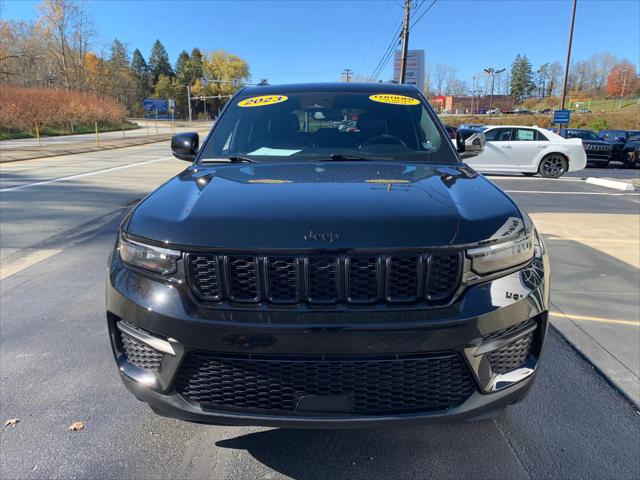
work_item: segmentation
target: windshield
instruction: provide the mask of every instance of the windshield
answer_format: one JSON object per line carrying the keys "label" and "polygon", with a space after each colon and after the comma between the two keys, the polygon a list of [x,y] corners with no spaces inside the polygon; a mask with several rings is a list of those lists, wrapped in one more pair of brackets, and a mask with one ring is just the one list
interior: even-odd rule
{"label": "windshield", "polygon": [[429,109],[416,97],[394,94],[373,94],[369,92],[315,92],[280,95],[242,96],[231,99],[232,103],[216,123],[212,135],[203,147],[200,161],[242,157],[256,161],[291,160],[328,160],[383,159],[453,163],[458,161],[450,141],[442,135]]}
{"label": "windshield", "polygon": [[640,132],[636,131],[633,131],[628,133],[628,140],[633,141],[640,141]]}
{"label": "windshield", "polygon": [[601,140],[594,132],[585,130],[567,130],[566,133],[567,138],[578,138],[586,140]]}

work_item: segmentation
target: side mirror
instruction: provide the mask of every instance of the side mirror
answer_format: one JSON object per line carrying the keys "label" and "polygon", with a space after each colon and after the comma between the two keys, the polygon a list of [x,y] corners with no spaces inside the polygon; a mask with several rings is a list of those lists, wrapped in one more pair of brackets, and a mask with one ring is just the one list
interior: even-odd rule
{"label": "side mirror", "polygon": [[476,156],[483,152],[486,142],[484,133],[471,129],[458,129],[456,133],[456,147],[458,152],[462,158],[466,158]]}
{"label": "side mirror", "polygon": [[199,135],[195,132],[187,132],[174,135],[171,140],[171,149],[174,156],[179,159],[192,162],[195,160],[199,146]]}

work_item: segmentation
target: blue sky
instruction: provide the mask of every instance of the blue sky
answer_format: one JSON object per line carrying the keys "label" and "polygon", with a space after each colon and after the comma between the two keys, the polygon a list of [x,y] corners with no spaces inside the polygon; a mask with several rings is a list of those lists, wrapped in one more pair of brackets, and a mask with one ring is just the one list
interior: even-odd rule
{"label": "blue sky", "polygon": [[[295,0],[287,1],[135,1],[85,0],[100,35],[94,49],[104,48],[115,37],[125,42],[131,50],[138,47],[147,59],[154,39],[159,38],[168,50],[172,63],[181,49],[191,50],[195,45],[206,51],[222,49],[240,56],[249,62],[253,79],[267,78],[272,83],[338,80],[341,69],[350,68],[358,74],[371,75],[402,18],[402,0],[316,1]],[[471,77],[486,67],[509,67],[516,54],[527,54],[534,67],[549,60],[564,62],[572,2],[551,0],[439,0],[411,31],[409,47],[425,49],[428,64],[446,63],[458,68],[458,77],[471,84]],[[640,55],[640,0],[578,0],[572,59],[584,59],[595,53],[607,51],[638,64]],[[3,0],[2,18],[30,20],[37,18],[36,1]],[[392,76],[390,61],[381,77],[386,80]],[[418,16],[432,1],[426,0]]]}

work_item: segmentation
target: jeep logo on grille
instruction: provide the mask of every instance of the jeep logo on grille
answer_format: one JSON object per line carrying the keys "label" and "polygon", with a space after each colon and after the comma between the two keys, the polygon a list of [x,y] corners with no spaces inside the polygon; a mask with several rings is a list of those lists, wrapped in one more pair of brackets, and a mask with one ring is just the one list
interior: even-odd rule
{"label": "jeep logo on grille", "polygon": [[333,243],[338,241],[340,239],[340,235],[338,233],[330,232],[316,232],[312,230],[305,234],[304,239],[308,241],[317,241]]}

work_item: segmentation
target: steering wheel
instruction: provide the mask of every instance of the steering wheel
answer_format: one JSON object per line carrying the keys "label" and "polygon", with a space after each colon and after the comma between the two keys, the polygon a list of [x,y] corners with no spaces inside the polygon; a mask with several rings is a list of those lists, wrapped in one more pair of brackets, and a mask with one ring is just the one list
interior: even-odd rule
{"label": "steering wheel", "polygon": [[395,144],[400,145],[406,148],[408,148],[406,143],[401,139],[395,136],[387,134],[381,134],[383,135],[378,135],[370,138],[363,142],[358,148],[362,148],[374,144]]}

